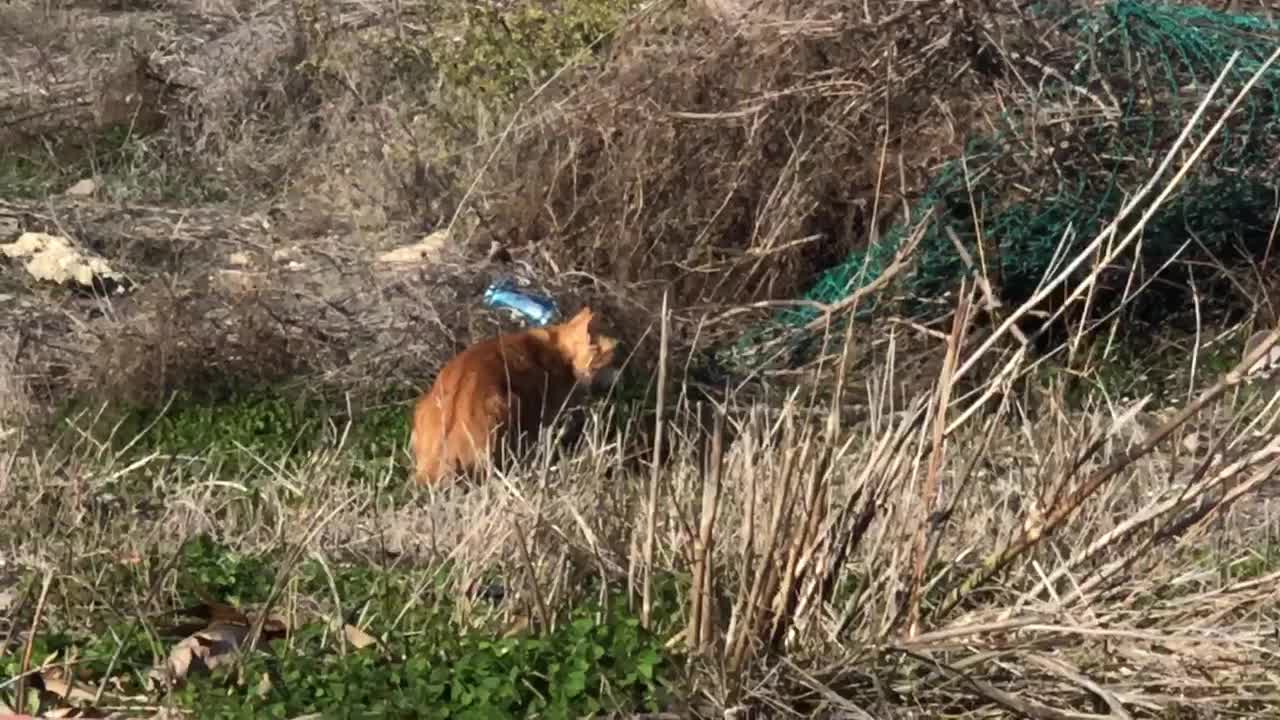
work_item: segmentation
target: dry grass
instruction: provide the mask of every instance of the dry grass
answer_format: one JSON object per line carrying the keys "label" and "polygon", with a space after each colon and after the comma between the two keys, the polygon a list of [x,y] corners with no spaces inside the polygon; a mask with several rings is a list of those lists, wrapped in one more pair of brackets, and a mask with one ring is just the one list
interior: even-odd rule
{"label": "dry grass", "polygon": [[[709,4],[709,18],[679,21],[666,2],[632,8],[603,58],[569,65],[515,107],[449,106],[458,96],[431,82],[402,35],[432,14],[414,2],[384,12],[360,2],[301,8],[301,62],[265,66],[254,95],[216,108],[217,87],[194,94],[162,134],[142,139],[150,161],[210,175],[231,197],[226,205],[152,212],[153,223],[110,225],[99,215],[50,208],[22,217],[113,253],[145,281],[127,300],[44,298],[0,321],[0,505],[13,509],[0,532],[0,579],[20,574],[44,600],[0,607],[6,650],[47,630],[100,628],[104,616],[143,624],[179,603],[175,552],[184,539],[206,532],[249,554],[301,556],[377,569],[446,568],[445,603],[424,588],[411,602],[447,604],[457,627],[547,629],[601,588],[619,589],[680,657],[682,703],[706,718],[747,710],[768,717],[1197,717],[1274,712],[1280,703],[1276,677],[1280,404],[1273,378],[1243,374],[1280,330],[1225,372],[1204,362],[1215,338],[1275,326],[1262,300],[1231,328],[1197,324],[1172,398],[1109,396],[1100,377],[1116,359],[1109,341],[1124,320],[1092,317],[1065,344],[1034,356],[1016,321],[1041,307],[1039,294],[983,325],[996,300],[979,267],[927,324],[881,309],[871,323],[844,322],[867,296],[824,308],[814,326],[826,343],[810,366],[764,372],[728,388],[709,388],[690,373],[697,348],[738,333],[772,301],[796,296],[813,272],[873,238],[990,112],[1019,99],[981,48],[1051,53],[1054,36],[1027,31],[1013,3],[913,3],[870,17],[822,1],[784,19],[781,8]],[[567,309],[585,302],[604,308],[631,346],[637,376],[656,379],[657,410],[598,407],[578,453],[537,459],[473,488],[410,492],[402,466],[372,477],[342,439],[314,453],[256,458],[234,473],[196,456],[127,453],[95,436],[39,423],[67,396],[157,404],[174,389],[281,381],[375,399],[390,386],[420,386],[458,345],[503,326],[474,301],[493,275],[514,272],[540,278]],[[1084,304],[1206,146],[1182,137],[1112,226],[1064,263],[1039,291]],[[284,566],[275,605],[296,625],[349,610],[363,599],[301,592]],[[449,225],[454,243],[430,265],[387,268],[376,253],[426,229]],[[1036,375],[1061,357],[1105,392],[1084,394]],[[194,30],[150,55],[157,66],[185,66]],[[259,16],[227,2],[205,26],[245,28]],[[656,618],[662,584],[674,586],[680,617]],[[497,579],[506,593],[496,610],[474,588]],[[491,240],[509,248],[513,262],[477,259]],[[1270,287],[1266,265],[1239,287]]]}
{"label": "dry grass", "polygon": [[31,414],[31,402],[24,381],[18,376],[13,359],[17,350],[17,341],[8,335],[0,335],[0,447],[6,447],[16,439],[17,429],[27,424]]}
{"label": "dry grass", "polygon": [[[99,566],[173,553],[175,541],[208,531],[246,553],[289,550],[328,561],[451,568],[446,585],[462,627],[493,614],[469,592],[479,580],[499,578],[507,593],[498,611],[507,623],[555,624],[561,609],[580,604],[588,577],[629,590],[638,609],[649,578],[695,577],[676,586],[689,622],[669,643],[690,653],[689,682],[702,713],[744,706],[803,716],[859,708],[878,717],[1016,712],[1042,718],[1085,707],[1134,716],[1258,711],[1273,706],[1276,688],[1265,672],[1279,650],[1267,628],[1276,620],[1275,502],[1280,454],[1280,402],[1266,393],[1213,392],[1181,409],[1151,415],[1134,408],[1033,412],[1015,399],[941,434],[955,414],[945,378],[898,413],[880,396],[866,421],[843,427],[836,416],[814,418],[799,395],[772,414],[759,407],[700,408],[683,400],[666,426],[678,448],[654,473],[623,464],[616,437],[594,424],[583,451],[554,464],[535,460],[511,476],[392,503],[400,473],[355,483],[341,448],[298,460],[262,459],[261,470],[223,482],[200,463],[181,462],[155,474],[144,497],[123,490],[144,469],[87,442],[66,458],[16,457],[4,501],[25,507],[5,527],[6,554],[27,567],[58,567],[48,617],[76,626],[111,608],[128,616],[162,611],[174,601],[173,567],[146,567],[150,596],[112,600],[111,574],[86,575],[64,564]],[[286,593],[277,603],[296,623],[312,613],[330,613],[356,600]],[[1188,453],[1189,419],[1213,442]]]}

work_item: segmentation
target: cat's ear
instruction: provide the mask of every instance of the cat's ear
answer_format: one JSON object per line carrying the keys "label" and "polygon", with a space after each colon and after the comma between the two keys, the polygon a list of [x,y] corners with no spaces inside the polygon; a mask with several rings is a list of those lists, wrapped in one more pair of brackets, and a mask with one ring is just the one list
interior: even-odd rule
{"label": "cat's ear", "polygon": [[584,306],[580,311],[563,325],[570,334],[576,334],[581,333],[584,337],[589,336],[589,330],[591,322],[593,318],[593,312],[589,306]]}

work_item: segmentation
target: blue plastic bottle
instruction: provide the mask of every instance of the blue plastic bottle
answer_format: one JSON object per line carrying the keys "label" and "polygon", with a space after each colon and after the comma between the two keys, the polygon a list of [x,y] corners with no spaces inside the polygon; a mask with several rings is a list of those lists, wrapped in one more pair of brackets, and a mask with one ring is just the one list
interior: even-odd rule
{"label": "blue plastic bottle", "polygon": [[509,281],[498,281],[489,285],[484,292],[484,303],[490,307],[511,309],[524,317],[533,325],[539,327],[549,324],[556,317],[557,309],[553,300],[528,293],[514,287]]}

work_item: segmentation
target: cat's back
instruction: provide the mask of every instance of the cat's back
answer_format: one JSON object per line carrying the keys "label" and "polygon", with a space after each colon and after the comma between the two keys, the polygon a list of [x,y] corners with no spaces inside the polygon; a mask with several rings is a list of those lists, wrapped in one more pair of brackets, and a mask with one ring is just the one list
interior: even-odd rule
{"label": "cat's back", "polygon": [[568,361],[559,350],[548,332],[541,329],[533,329],[499,336],[474,345],[456,358],[457,364],[456,373],[463,375],[467,374],[509,377],[513,383],[526,376],[541,378],[547,374],[557,377],[572,373]]}
{"label": "cat's back", "polygon": [[525,395],[545,386],[548,381],[555,385],[572,382],[572,370],[567,361],[558,350],[547,332],[535,329],[512,333],[488,339],[470,346],[454,357],[440,372],[430,393],[442,401],[446,398],[463,403],[483,400],[496,393],[514,393]]}

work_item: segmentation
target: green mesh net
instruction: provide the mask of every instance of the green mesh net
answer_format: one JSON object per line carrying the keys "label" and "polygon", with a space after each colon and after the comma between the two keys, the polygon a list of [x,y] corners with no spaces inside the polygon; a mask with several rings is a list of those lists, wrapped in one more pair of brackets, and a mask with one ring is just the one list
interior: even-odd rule
{"label": "green mesh net", "polygon": [[[924,232],[908,273],[899,278],[905,297],[934,298],[954,287],[967,272],[948,230],[970,249],[977,247],[976,211],[982,235],[998,247],[995,262],[1006,297],[1029,298],[1055,261],[1090,241],[1132,193],[1148,179],[1234,53],[1241,54],[1189,141],[1201,140],[1217,118],[1280,43],[1280,23],[1252,16],[1138,0],[1115,0],[1071,24],[1077,58],[1072,71],[1049,77],[1037,104],[1004,115],[997,133],[970,141],[964,157],[953,159],[932,181],[916,205],[918,218],[931,208],[923,229],[900,222],[876,243],[823,273],[804,298],[830,306],[880,277],[912,231]],[[1277,165],[1280,159],[1280,68],[1275,64],[1253,89],[1175,196],[1165,203],[1142,233],[1140,253],[1144,261],[1163,262],[1192,240],[1213,253],[1268,242],[1277,201]],[[805,325],[821,314],[811,306],[785,310],[736,346],[744,351],[767,336]],[[874,309],[874,296],[860,305],[860,314]]]}

